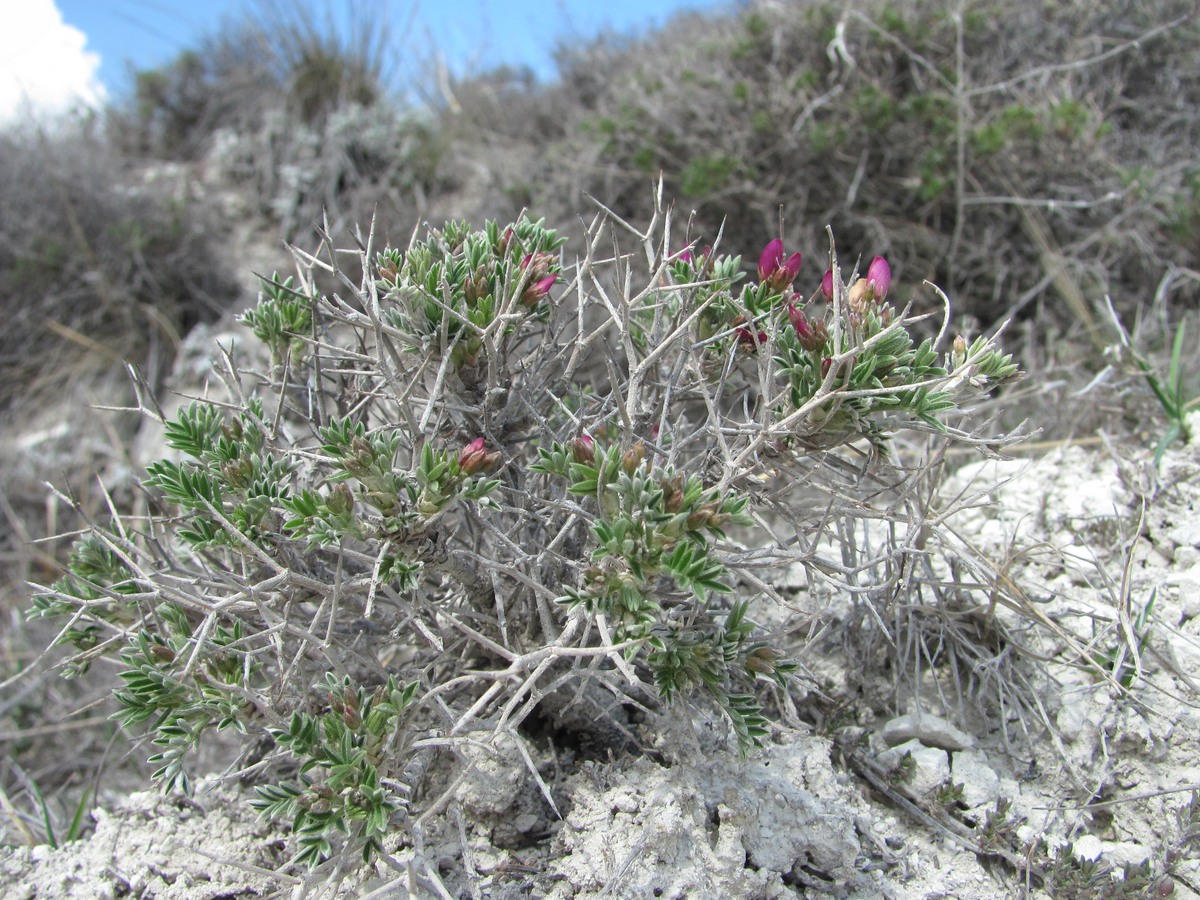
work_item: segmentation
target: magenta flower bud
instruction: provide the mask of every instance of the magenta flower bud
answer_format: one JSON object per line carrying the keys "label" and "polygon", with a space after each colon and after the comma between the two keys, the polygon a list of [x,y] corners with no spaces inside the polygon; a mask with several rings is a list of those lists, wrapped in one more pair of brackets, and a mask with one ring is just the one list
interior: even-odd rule
{"label": "magenta flower bud", "polygon": [[529,253],[520,262],[520,268],[528,271],[532,280],[538,280],[547,274],[556,260],[550,253]]}
{"label": "magenta flower bud", "polygon": [[548,295],[551,288],[556,281],[557,275],[551,274],[527,285],[520,298],[521,305],[527,308],[531,308]]}
{"label": "magenta flower bud", "polygon": [[684,248],[671,257],[671,261],[679,261],[691,263],[693,258],[691,250],[688,248]]}
{"label": "magenta flower bud", "polygon": [[546,297],[557,278],[557,274],[549,272],[554,262],[554,258],[548,253],[526,254],[519,267],[527,271],[529,281],[519,300],[523,306],[532,307],[543,298]]}
{"label": "magenta flower bud", "polygon": [[789,303],[787,309],[788,318],[798,338],[802,341],[813,334],[812,328],[808,321],[804,312],[793,304]]}
{"label": "magenta flower bud", "polygon": [[460,471],[467,476],[495,470],[501,462],[501,451],[489,451],[486,447],[484,438],[480,437],[470,442],[460,451],[459,460]]}
{"label": "magenta flower bud", "polygon": [[885,298],[890,287],[891,277],[890,267],[883,257],[877,256],[872,260],[867,273],[867,285],[870,290],[872,298],[877,302],[881,303]]}
{"label": "magenta flower bud", "polygon": [[594,445],[594,440],[588,435],[580,435],[571,443],[572,456],[577,463],[586,465],[590,465],[595,462]]}
{"label": "magenta flower bud", "polygon": [[769,242],[764,248],[759,258],[758,273],[760,282],[767,285],[774,291],[786,291],[798,275],[802,262],[801,253],[795,253],[785,259],[783,241],[777,238]]}
{"label": "magenta flower bud", "polygon": [[461,449],[459,460],[461,465],[468,459],[481,452],[485,451],[486,446],[484,437],[478,437]]}
{"label": "magenta flower bud", "polygon": [[823,349],[828,339],[828,335],[824,321],[819,320],[814,324],[809,321],[803,311],[793,305],[789,304],[788,309],[789,320],[796,334],[799,343],[804,350],[811,352]]}
{"label": "magenta flower bud", "polygon": [[529,285],[522,294],[521,301],[524,306],[532,307],[543,298],[548,295],[551,288],[556,281],[558,275],[550,274]]}
{"label": "magenta flower bud", "polygon": [[821,286],[821,292],[826,302],[831,302],[833,298],[833,274],[832,269],[827,269],[822,279]]}

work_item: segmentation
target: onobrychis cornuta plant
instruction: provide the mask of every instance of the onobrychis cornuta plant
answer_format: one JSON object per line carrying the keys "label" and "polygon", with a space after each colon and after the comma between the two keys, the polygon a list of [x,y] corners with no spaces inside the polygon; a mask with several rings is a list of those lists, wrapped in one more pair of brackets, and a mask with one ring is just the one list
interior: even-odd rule
{"label": "onobrychis cornuta plant", "polygon": [[[649,742],[647,710],[709,704],[722,711],[743,754],[763,740],[796,671],[797,638],[753,624],[764,615],[777,625],[769,569],[802,563],[816,581],[861,590],[860,577],[829,547],[869,508],[854,492],[889,464],[903,480],[893,436],[914,430],[968,441],[959,404],[1016,376],[1016,366],[986,338],[940,342],[889,301],[897,293],[887,262],[876,256],[863,277],[844,281],[835,260],[809,296],[798,293],[802,257],[772,240],[748,279],[739,258],[708,247],[671,248],[669,216],[660,215],[644,233],[599,216],[577,258],[544,222],[524,217],[509,225],[449,223],[402,248],[360,248],[361,277],[342,271],[339,254],[300,255],[297,278],[264,280],[260,302],[241,319],[266,352],[225,354],[224,381],[162,419],[167,453],[147,467],[143,508],[127,510],[80,540],[64,577],[40,593],[32,612],[65,619],[59,640],[74,648],[69,673],[110,657],[120,666],[117,716],[125,727],[147,729],[163,786],[187,788],[193,755],[212,731],[241,734],[244,773],[258,782],[262,813],[289,822],[298,839],[294,861],[314,864],[348,850],[368,858],[413,839],[418,824],[445,809],[450,795],[422,782],[433,770],[470,764],[460,748],[501,739],[535,740],[522,726],[549,695],[561,694],[621,712],[623,728]],[[633,252],[600,255],[633,233]]]}

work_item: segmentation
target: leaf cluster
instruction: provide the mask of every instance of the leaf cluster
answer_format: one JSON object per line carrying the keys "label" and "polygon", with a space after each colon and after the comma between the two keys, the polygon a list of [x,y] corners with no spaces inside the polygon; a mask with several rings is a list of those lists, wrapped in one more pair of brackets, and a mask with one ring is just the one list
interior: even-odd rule
{"label": "leaf cluster", "polygon": [[479,232],[462,222],[450,222],[403,252],[392,248],[377,255],[378,288],[386,305],[385,321],[407,335],[415,348],[436,348],[439,354],[450,353],[456,370],[471,369],[479,364],[480,354],[489,337],[506,338],[521,320],[529,316],[545,319],[549,293],[537,288],[541,280],[557,276],[562,269],[555,254],[565,241],[541,221],[523,217],[505,227],[491,220]]}
{"label": "leaf cluster", "polygon": [[229,626],[217,624],[205,638],[204,653],[200,655],[198,637],[192,622],[181,608],[167,603],[156,611],[157,628],[139,631],[121,653],[121,661],[127,668],[119,674],[124,686],[113,694],[122,710],[114,716],[126,727],[149,721],[154,735],[151,742],[161,750],[150,757],[148,762],[158,766],[153,775],[166,792],[176,788],[190,793],[190,780],[185,765],[188,754],[195,750],[206,730],[234,729],[245,734],[248,715],[255,702],[262,667],[239,646],[245,635],[244,623],[234,620]]}
{"label": "leaf cluster", "polygon": [[294,862],[314,866],[332,855],[331,833],[347,835],[366,863],[382,850],[382,841],[392,825],[393,817],[404,810],[406,786],[381,779],[379,768],[386,756],[397,754],[398,722],[417,693],[417,681],[401,687],[393,675],[373,693],[327,672],[325,683],[316,687],[328,695],[329,710],[321,715],[294,712],[287,727],[270,730],[276,744],[300,762],[298,780],[260,786],[251,806],[268,818],[290,820],[292,833],[298,836],[299,849]]}
{"label": "leaf cluster", "polygon": [[287,493],[287,487],[294,463],[289,454],[276,452],[265,439],[262,402],[253,399],[236,416],[228,419],[212,404],[193,402],[164,426],[167,445],[189,457],[179,462],[166,458],[147,466],[146,486],[161,491],[163,498],[180,508],[185,516],[177,534],[195,549],[268,541],[273,513]]}
{"label": "leaf cluster", "polygon": [[247,310],[240,319],[270,349],[273,365],[282,365],[285,360],[301,355],[313,334],[312,298],[296,288],[294,277],[281,278],[277,272],[269,279],[260,276],[260,294],[257,306]]}

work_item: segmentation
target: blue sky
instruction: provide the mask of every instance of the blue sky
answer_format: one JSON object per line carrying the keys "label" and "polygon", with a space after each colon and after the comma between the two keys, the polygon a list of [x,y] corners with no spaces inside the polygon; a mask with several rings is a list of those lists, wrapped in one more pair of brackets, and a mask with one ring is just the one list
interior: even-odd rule
{"label": "blue sky", "polygon": [[[566,0],[414,0],[358,0],[358,5],[378,16],[390,16],[392,33],[402,32],[410,21],[413,25],[409,34],[423,58],[430,47],[440,50],[452,72],[460,74],[502,64],[529,66],[542,80],[553,76],[552,50],[560,40],[590,37],[607,28],[624,34],[662,24],[680,9],[713,10],[728,5],[728,0],[594,0],[585,3]],[[111,98],[120,94],[130,86],[129,65],[146,69],[163,64],[219,26],[224,19],[256,8],[255,0],[56,0],[63,22],[86,35],[86,48],[101,57],[97,74]],[[344,9],[348,0],[310,0],[321,20],[328,8]],[[277,0],[284,8],[297,0]]]}

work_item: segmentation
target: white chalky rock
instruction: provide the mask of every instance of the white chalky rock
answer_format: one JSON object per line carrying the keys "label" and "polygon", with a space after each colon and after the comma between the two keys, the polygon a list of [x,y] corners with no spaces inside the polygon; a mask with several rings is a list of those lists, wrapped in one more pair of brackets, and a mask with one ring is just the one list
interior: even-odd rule
{"label": "white chalky rock", "polygon": [[998,774],[991,767],[984,752],[977,750],[965,750],[954,753],[951,765],[951,782],[963,785],[962,801],[971,809],[993,804],[1000,796],[1000,780]]}
{"label": "white chalky rock", "polygon": [[945,720],[927,713],[914,713],[900,716],[888,721],[884,726],[881,733],[883,740],[890,746],[895,746],[915,739],[927,747],[937,747],[951,751],[967,749],[974,746],[974,739]]}
{"label": "white chalky rock", "polygon": [[856,880],[855,862],[861,852],[851,811],[846,807],[829,760],[829,742],[801,737],[792,744],[767,746],[745,763],[717,755],[665,768],[643,757],[615,768],[595,766],[572,779],[572,807],[560,836],[565,853],[553,864],[575,887],[575,897],[621,896],[674,898],[727,897],[793,897],[784,880],[818,872],[832,883],[848,884]]}
{"label": "white chalky rock", "polygon": [[1075,840],[1071,847],[1071,851],[1075,858],[1081,861],[1095,862],[1102,856],[1103,846],[1101,840],[1093,835],[1084,835]]}
{"label": "white chalky rock", "polygon": [[1127,865],[1133,867],[1143,865],[1151,859],[1151,850],[1146,845],[1129,841],[1121,842],[1103,842],[1102,846],[1104,858],[1112,864],[1115,869],[1122,869]]}
{"label": "white chalky rock", "polygon": [[951,774],[949,754],[943,749],[925,746],[915,739],[884,751],[878,757],[878,762],[887,769],[893,769],[900,765],[905,755],[910,753],[910,763],[903,776],[904,782],[914,796],[925,797],[949,779]]}

